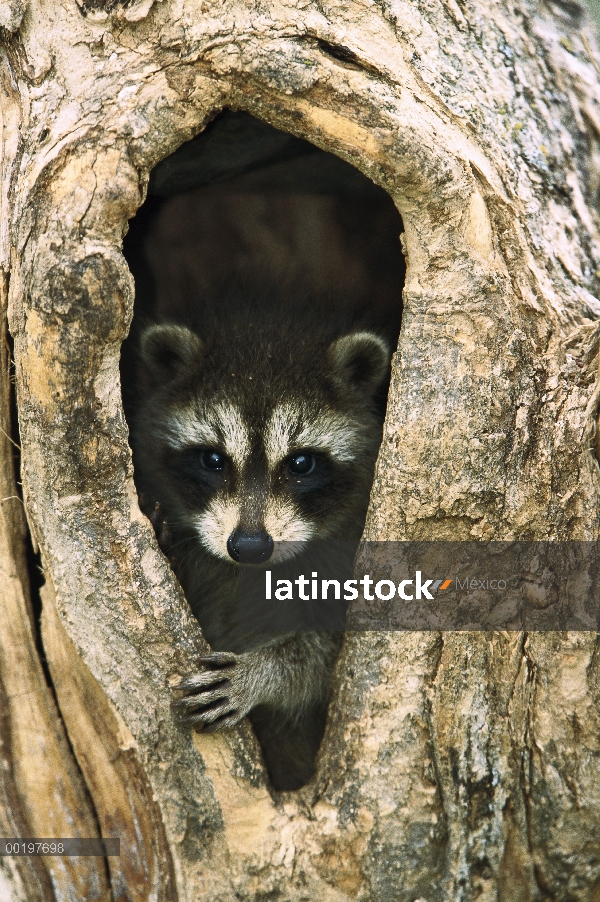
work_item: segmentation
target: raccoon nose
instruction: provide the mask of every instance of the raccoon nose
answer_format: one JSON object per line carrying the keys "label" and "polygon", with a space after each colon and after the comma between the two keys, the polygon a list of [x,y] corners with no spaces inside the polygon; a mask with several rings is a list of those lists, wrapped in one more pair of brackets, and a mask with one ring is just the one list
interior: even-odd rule
{"label": "raccoon nose", "polygon": [[227,544],[228,553],[235,560],[244,564],[248,563],[252,564],[259,563],[266,561],[270,558],[273,551],[273,541],[270,535],[264,531],[252,534],[247,533],[239,529],[235,529],[228,539]]}

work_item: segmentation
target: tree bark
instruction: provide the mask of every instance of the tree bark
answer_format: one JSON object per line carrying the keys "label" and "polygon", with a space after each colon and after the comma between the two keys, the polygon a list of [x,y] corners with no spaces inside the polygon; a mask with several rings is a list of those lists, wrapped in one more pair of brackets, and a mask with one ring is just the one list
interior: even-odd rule
{"label": "tree bark", "polygon": [[[371,633],[348,635],[338,666],[329,721],[315,779],[298,793],[272,793],[248,725],[220,736],[192,735],[172,719],[170,686],[191,670],[204,641],[136,499],[119,387],[119,354],[133,311],[133,283],[120,249],[128,221],[144,199],[150,169],[226,107],[242,109],[347,160],[390,194],[402,216],[408,265],[402,326],[365,537],[369,539],[598,539],[600,481],[595,446],[598,409],[600,117],[600,58],[593,30],[579,4],[466,0],[247,4],[239,0],[5,0],[0,7],[1,139],[0,252],[3,327],[0,394],[1,741],[0,830],[6,836],[121,836],[120,858],[0,858],[0,897],[12,900],[259,900],[514,900],[600,900],[600,771],[598,649],[596,633]],[[7,325],[13,340],[24,497],[20,502],[12,443]],[[32,608],[25,550],[26,521],[43,566],[41,636]]]}

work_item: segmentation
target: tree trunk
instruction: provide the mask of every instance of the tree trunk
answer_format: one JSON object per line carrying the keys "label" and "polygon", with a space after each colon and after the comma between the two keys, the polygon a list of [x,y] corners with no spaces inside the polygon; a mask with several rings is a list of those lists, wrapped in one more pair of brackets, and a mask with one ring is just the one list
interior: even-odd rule
{"label": "tree trunk", "polygon": [[[249,4],[235,0],[4,0],[0,7],[2,81],[0,235],[2,322],[0,404],[1,698],[0,830],[4,836],[120,836],[120,858],[0,858],[1,900],[299,900],[427,902],[466,900],[600,900],[600,768],[598,655],[596,633],[365,633],[346,636],[316,778],[297,793],[271,793],[250,727],[206,737],[179,728],[172,717],[170,686],[191,670],[204,641],[137,501],[119,387],[119,354],[133,311],[133,283],[120,249],[127,224],[144,198],[150,169],[227,106],[248,112],[347,160],[390,194],[403,218],[408,266],[400,340],[365,536],[369,539],[598,539],[600,480],[595,451],[599,328],[600,54],[586,15],[577,3],[468,0]],[[41,632],[31,602],[26,550],[26,521],[43,565]],[[7,326],[13,341],[24,501],[15,477]]]}

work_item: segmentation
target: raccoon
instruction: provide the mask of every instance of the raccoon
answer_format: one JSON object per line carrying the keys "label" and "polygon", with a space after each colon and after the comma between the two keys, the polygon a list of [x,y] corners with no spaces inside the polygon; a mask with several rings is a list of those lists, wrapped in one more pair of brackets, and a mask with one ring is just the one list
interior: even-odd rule
{"label": "raccoon", "polygon": [[131,425],[134,471],[143,509],[149,515],[213,653],[199,660],[204,669],[181,682],[175,704],[182,721],[210,733],[233,725],[248,714],[260,742],[271,781],[277,790],[297,789],[310,778],[324,727],[331,677],[342,635],[332,631],[243,634],[238,617],[238,573],[240,561],[264,568],[274,566],[324,538],[358,542],[362,532],[380,439],[391,352],[389,338],[349,313],[289,290],[251,292],[237,285],[199,303],[177,322],[155,322],[142,329],[139,344],[139,396]]}

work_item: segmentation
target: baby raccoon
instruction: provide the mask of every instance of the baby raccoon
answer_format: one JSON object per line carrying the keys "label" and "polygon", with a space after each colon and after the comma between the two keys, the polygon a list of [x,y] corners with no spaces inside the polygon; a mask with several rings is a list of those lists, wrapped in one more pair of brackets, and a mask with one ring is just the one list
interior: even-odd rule
{"label": "baby raccoon", "polygon": [[184,721],[210,732],[231,726],[249,714],[261,745],[273,785],[278,789],[295,789],[310,778],[324,727],[330,680],[342,636],[333,632],[243,633],[239,625],[238,590],[239,561],[270,569],[320,539],[360,540],[380,439],[391,352],[388,339],[340,311],[289,292],[262,291],[259,298],[240,288],[230,288],[225,296],[200,303],[185,321],[151,324],[141,332],[139,396],[132,422],[132,443],[137,487],[155,528],[213,653],[200,661],[205,670],[191,675],[177,687],[183,695],[176,704]]}

